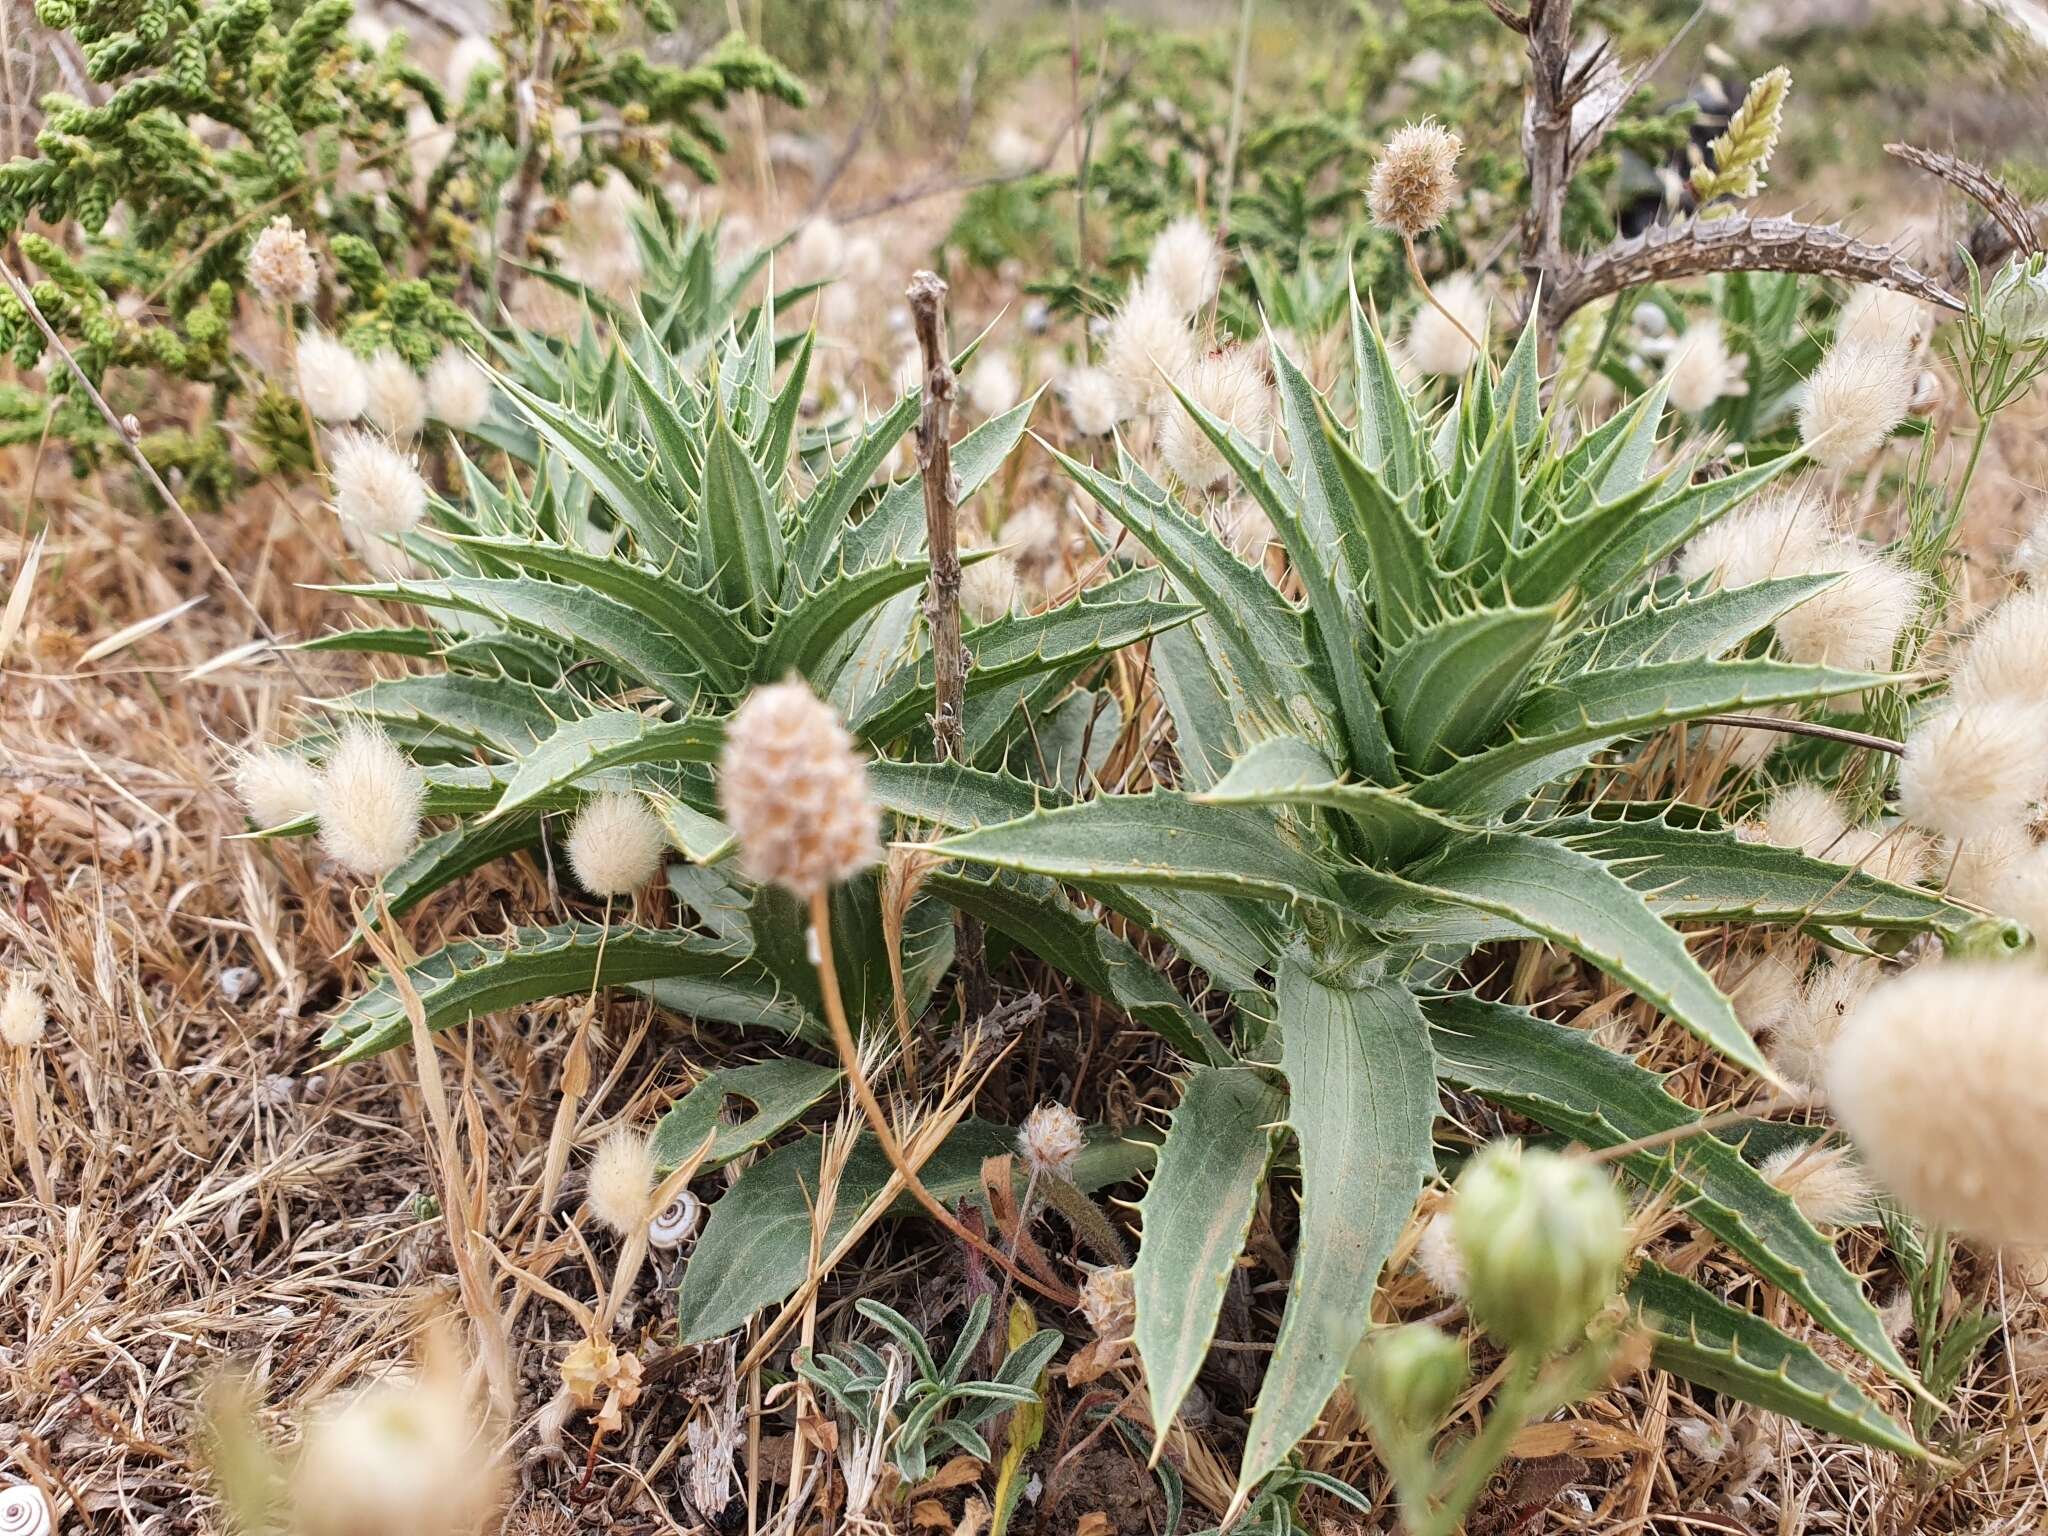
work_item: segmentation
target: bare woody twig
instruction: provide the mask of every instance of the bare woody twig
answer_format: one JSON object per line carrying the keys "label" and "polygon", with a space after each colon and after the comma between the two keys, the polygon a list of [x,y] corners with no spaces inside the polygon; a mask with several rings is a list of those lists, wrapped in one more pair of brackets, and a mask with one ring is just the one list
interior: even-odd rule
{"label": "bare woody twig", "polygon": [[498,297],[507,297],[518,270],[517,264],[526,254],[534,218],[534,205],[548,142],[539,129],[544,114],[543,89],[552,76],[555,41],[554,29],[542,24],[530,72],[517,88],[519,170],[506,206],[506,232],[496,251]]}
{"label": "bare woody twig", "polygon": [[961,573],[955,500],[957,490],[950,463],[950,426],[956,383],[946,345],[944,304],[949,288],[935,273],[921,270],[915,273],[906,292],[923,361],[923,398],[916,439],[922,478],[930,567],[923,609],[933,650],[935,681],[933,736],[941,755],[958,761],[964,752],[964,695],[967,659],[961,636],[960,603]]}

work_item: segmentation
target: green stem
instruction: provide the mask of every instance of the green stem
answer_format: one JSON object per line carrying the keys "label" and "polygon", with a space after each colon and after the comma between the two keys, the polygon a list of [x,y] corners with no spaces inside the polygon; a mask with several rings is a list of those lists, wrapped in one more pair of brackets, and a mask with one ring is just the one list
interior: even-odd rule
{"label": "green stem", "polygon": [[1436,1510],[1413,1525],[1413,1536],[1452,1536],[1505,1456],[1516,1432],[1527,1422],[1529,1406],[1542,1362],[1527,1351],[1511,1351],[1506,1362],[1507,1377],[1480,1432],[1458,1452]]}

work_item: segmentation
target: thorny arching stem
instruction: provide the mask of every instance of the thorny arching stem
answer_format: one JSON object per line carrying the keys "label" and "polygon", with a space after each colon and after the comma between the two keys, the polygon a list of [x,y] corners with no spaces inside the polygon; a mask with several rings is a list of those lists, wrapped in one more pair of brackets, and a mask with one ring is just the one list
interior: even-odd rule
{"label": "thorny arching stem", "polygon": [[1428,303],[1442,315],[1475,350],[1483,356],[1485,349],[1480,341],[1437,297],[1422,273],[1412,237],[1404,233],[1402,237],[1405,256],[1410,277]]}
{"label": "thorny arching stem", "polygon": [[916,1169],[909,1164],[889,1120],[866,1076],[839,990],[830,937],[829,891],[819,890],[810,898],[810,912],[816,947],[814,959],[827,1019],[844,1071],[880,1148],[912,1197],[952,1236],[979,1252],[1011,1278],[1063,1306],[1073,1307],[1078,1297],[1040,1281],[963,1224],[924,1185]]}

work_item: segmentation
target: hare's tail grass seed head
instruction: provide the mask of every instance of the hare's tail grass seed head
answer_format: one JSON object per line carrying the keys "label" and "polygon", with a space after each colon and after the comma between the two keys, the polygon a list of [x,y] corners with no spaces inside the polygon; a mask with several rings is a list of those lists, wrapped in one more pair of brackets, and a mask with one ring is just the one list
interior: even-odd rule
{"label": "hare's tail grass seed head", "polygon": [[355,720],[346,725],[323,765],[318,836],[324,849],[342,868],[362,878],[376,881],[399,866],[417,843],[425,796],[424,777],[380,728]]}
{"label": "hare's tail grass seed head", "polygon": [[296,363],[298,388],[309,412],[318,421],[331,425],[355,421],[364,414],[370,399],[370,381],[363,362],[346,346],[323,331],[301,331],[296,341]]}
{"label": "hare's tail grass seed head", "polygon": [[799,679],[757,688],[729,721],[721,759],[720,794],[744,864],[751,876],[808,899],[879,861],[878,813],[870,794],[865,764],[836,714]]}
{"label": "hare's tail grass seed head", "polygon": [[322,791],[320,770],[298,754],[275,747],[246,751],[234,765],[234,789],[252,824],[262,830],[284,825],[318,814]]}
{"label": "hare's tail grass seed head", "polygon": [[1923,1221],[1992,1243],[2037,1245],[2048,1238],[2048,1030],[2048,973],[2027,962],[1928,963],[1873,988],[1847,1016],[1829,1054],[1826,1073],[1827,1100],[1877,1180]]}
{"label": "hare's tail grass seed head", "polygon": [[645,887],[660,869],[667,842],[662,824],[639,794],[613,790],[593,796],[578,810],[567,837],[567,854],[578,883],[595,896],[610,897],[627,896]]}
{"label": "hare's tail grass seed head", "polygon": [[1155,239],[1148,256],[1145,276],[1147,283],[1159,290],[1183,316],[1192,317],[1214,300],[1220,284],[1221,264],[1216,238],[1200,219],[1193,216],[1184,216],[1169,222]]}
{"label": "hare's tail grass seed head", "polygon": [[649,1208],[656,1181],[657,1165],[649,1138],[627,1126],[612,1131],[593,1153],[586,1180],[586,1197],[592,1214],[615,1233],[627,1237],[644,1225],[652,1214]]}
{"label": "hare's tail grass seed head", "polygon": [[46,1030],[47,1010],[41,994],[28,975],[18,971],[8,976],[4,989],[0,991],[0,1043],[23,1050],[40,1042]]}
{"label": "hare's tail grass seed head", "polygon": [[427,413],[427,395],[421,380],[408,363],[392,347],[382,347],[372,356],[366,366],[368,389],[363,415],[375,426],[396,440],[405,441],[417,436],[424,426]]}
{"label": "hare's tail grass seed head", "polygon": [[453,430],[470,431],[482,424],[489,414],[492,400],[492,385],[482,369],[457,347],[443,349],[429,368],[425,381],[428,410],[432,417]]}
{"label": "hare's tail grass seed head", "polygon": [[1905,346],[1896,339],[1874,343],[1843,341],[1830,347],[1804,386],[1798,409],[1800,436],[1810,458],[1825,468],[1840,470],[1852,469],[1869,459],[1905,419],[1912,405],[1915,375]]}

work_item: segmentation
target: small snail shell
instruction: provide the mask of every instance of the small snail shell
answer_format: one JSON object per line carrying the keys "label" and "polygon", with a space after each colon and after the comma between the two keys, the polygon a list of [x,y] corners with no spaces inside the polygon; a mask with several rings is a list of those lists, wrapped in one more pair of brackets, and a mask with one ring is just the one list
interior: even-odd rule
{"label": "small snail shell", "polygon": [[652,1218],[649,1227],[649,1241],[655,1247],[665,1249],[677,1247],[694,1233],[701,1219],[701,1202],[689,1191],[685,1190]]}
{"label": "small snail shell", "polygon": [[54,1536],[55,1522],[49,1504],[42,1493],[32,1485],[21,1484],[0,1489],[0,1536]]}

